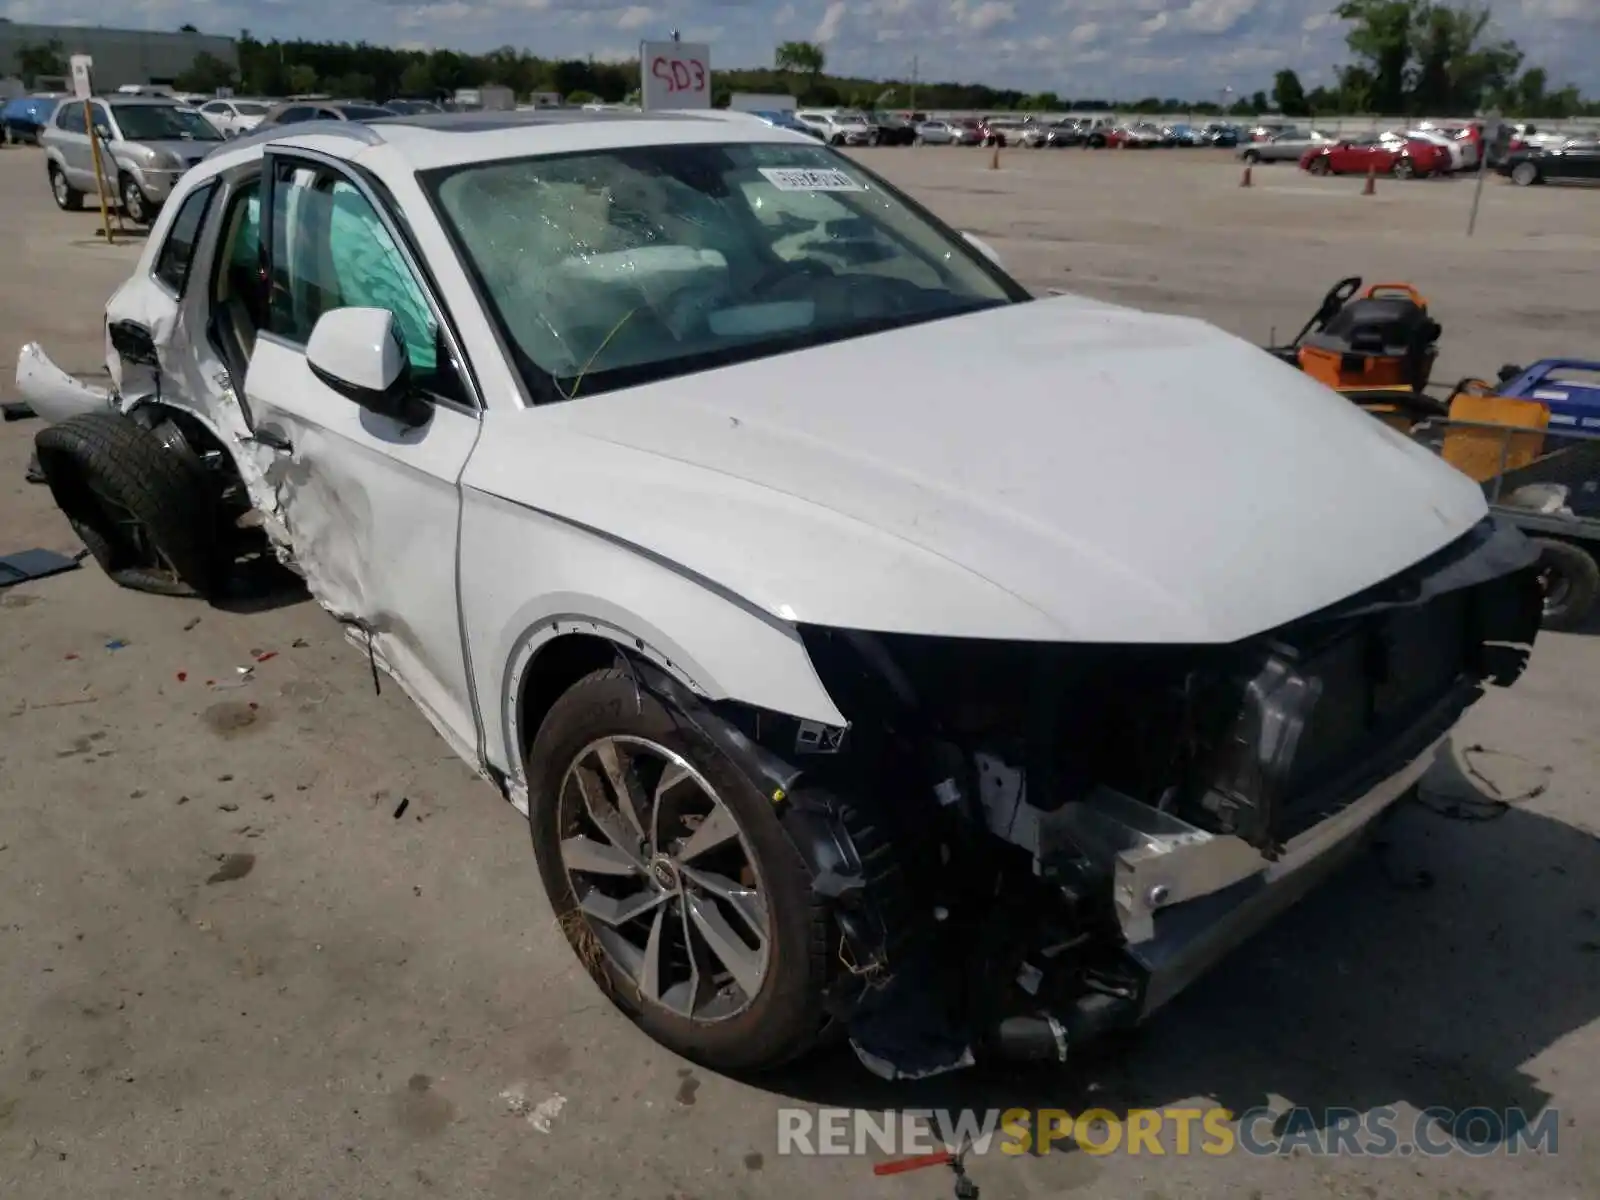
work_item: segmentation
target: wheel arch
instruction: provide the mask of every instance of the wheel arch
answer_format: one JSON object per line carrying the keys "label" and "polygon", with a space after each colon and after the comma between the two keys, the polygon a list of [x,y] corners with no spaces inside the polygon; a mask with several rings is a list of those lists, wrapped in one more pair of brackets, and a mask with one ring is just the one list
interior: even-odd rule
{"label": "wheel arch", "polygon": [[831,724],[845,724],[819,680],[797,633],[758,657],[761,664],[754,668],[767,676],[759,696],[751,679],[724,679],[715,674],[669,636],[635,614],[592,615],[609,607],[599,600],[580,606],[569,596],[562,612],[522,625],[521,631],[511,640],[505,656],[498,704],[485,710],[487,728],[490,713],[500,713],[497,732],[503,753],[497,756],[492,735],[485,750],[490,766],[504,773],[508,798],[524,813],[527,806],[527,751],[554,702],[573,684],[590,673],[630,659],[646,662],[695,696],[710,701],[737,701]]}

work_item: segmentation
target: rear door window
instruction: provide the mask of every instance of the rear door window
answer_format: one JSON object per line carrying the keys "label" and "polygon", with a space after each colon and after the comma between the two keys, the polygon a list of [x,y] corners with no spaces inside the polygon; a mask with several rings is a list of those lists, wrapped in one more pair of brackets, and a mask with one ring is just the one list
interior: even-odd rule
{"label": "rear door window", "polygon": [[208,184],[189,195],[183,202],[174,219],[160,252],[153,272],[156,278],[178,296],[183,294],[196,247],[210,201],[215,192],[215,187]]}

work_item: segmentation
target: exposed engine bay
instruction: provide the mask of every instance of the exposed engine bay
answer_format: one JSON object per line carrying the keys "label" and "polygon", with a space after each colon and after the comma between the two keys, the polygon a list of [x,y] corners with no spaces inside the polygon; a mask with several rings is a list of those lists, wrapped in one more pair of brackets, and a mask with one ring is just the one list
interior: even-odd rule
{"label": "exposed engine bay", "polygon": [[1531,552],[1519,533],[1492,520],[1402,576],[1291,626],[1229,646],[1154,647],[986,642],[808,627],[801,630],[820,676],[851,724],[842,730],[749,711],[726,713],[738,727],[722,740],[765,775],[787,807],[784,824],[836,907],[842,968],[830,1002],[865,1064],[889,1078],[916,1077],[967,1065],[980,1055],[1064,1060],[1073,1043],[1144,1018],[1341,860],[1337,851],[1405,793],[1430,762],[1434,748],[1487,685],[1508,686],[1524,669],[1538,626],[1541,600]]}

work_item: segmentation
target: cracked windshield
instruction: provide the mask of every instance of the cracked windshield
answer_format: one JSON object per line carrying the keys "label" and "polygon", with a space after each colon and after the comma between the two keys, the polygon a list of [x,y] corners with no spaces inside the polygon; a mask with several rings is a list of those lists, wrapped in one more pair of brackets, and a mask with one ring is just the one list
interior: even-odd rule
{"label": "cracked windshield", "polygon": [[850,161],[820,147],[742,144],[647,147],[471,166],[434,180],[436,199],[477,274],[532,394],[543,399],[569,398],[883,329],[1011,302],[1018,298],[971,249],[885,190]]}

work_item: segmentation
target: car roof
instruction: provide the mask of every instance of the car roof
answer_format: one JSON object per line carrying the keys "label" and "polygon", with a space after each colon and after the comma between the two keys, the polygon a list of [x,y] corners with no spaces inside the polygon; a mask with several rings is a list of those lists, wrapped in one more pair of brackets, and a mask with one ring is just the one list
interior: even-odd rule
{"label": "car roof", "polygon": [[266,145],[300,147],[375,166],[384,158],[401,170],[417,171],[471,163],[596,150],[683,144],[767,143],[816,145],[811,137],[756,119],[732,122],[722,113],[597,111],[575,109],[539,109],[502,112],[424,113],[353,122],[324,120],[268,127],[227,142],[205,160],[206,175],[242,164]]}
{"label": "car roof", "polygon": [[95,96],[94,100],[115,104],[122,107],[148,107],[174,106],[189,107],[186,103],[172,96],[144,94],[128,94],[115,93]]}

